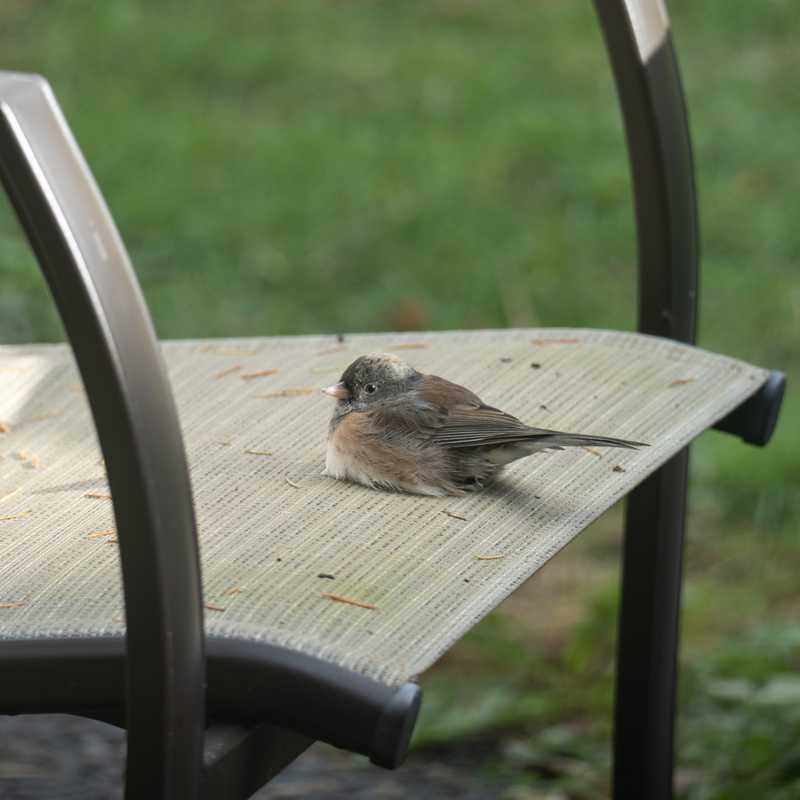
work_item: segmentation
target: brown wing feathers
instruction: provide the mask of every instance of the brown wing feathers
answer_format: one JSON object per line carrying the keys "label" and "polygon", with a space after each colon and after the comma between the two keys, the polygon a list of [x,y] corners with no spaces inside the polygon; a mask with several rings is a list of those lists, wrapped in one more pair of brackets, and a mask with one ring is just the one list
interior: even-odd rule
{"label": "brown wing feathers", "polygon": [[511,415],[493,407],[485,405],[473,392],[436,376],[426,376],[418,387],[417,392],[421,400],[446,411],[432,432],[431,440],[446,447],[455,448],[490,446],[527,441],[540,441],[553,447],[566,446],[608,446],[634,449],[643,444],[607,437],[567,433],[530,427]]}

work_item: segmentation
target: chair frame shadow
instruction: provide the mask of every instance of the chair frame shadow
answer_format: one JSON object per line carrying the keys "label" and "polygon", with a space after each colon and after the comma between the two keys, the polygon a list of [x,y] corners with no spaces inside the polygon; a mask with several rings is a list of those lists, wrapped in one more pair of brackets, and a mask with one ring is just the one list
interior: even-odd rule
{"label": "chair frame shadow", "polygon": [[[394,768],[404,758],[420,702],[420,691],[413,683],[392,689],[319,660],[271,646],[205,638],[203,628],[202,587],[191,484],[176,410],[152,324],[122,240],[47,82],[37,75],[0,73],[0,176],[53,295],[84,382],[105,461],[118,529],[127,625],[126,639],[0,641],[0,709],[4,713],[74,712],[127,727],[126,798],[247,798],[318,738],[370,756],[375,763]],[[698,288],[698,224],[691,145],[684,98],[668,19],[661,0],[594,0],[613,70],[624,119],[634,193],[638,246],[639,332],[692,344],[695,340]],[[688,447],[644,481],[627,497],[616,687],[613,784],[615,800],[672,798],[676,669],[688,466]],[[758,446],[766,444],[774,430],[784,390],[785,376],[775,371],[757,393],[715,426]],[[81,674],[83,690],[76,696],[68,676]],[[335,723],[345,712],[353,721],[344,732]],[[301,687],[307,702],[294,703]]]}

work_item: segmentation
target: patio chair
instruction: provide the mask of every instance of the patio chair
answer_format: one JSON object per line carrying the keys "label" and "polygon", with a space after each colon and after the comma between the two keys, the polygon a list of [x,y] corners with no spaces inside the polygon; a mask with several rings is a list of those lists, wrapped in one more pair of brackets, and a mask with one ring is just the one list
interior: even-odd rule
{"label": "patio chair", "polygon": [[[46,80],[34,75],[4,73],[0,78],[0,174],[61,314],[70,344],[1,346],[0,350],[0,713],[66,712],[109,721],[128,728],[126,798],[246,798],[317,739],[368,756],[377,766],[396,767],[405,757],[421,698],[414,678],[609,506],[627,495],[615,727],[614,797],[655,799],[671,797],[675,668],[689,442],[712,425],[763,446],[775,428],[785,377],[694,346],[697,288],[697,224],[689,134],[666,13],[660,0],[596,0],[625,116],[635,195],[639,250],[639,332],[559,329],[298,337],[158,342],[122,241]],[[570,451],[521,461],[496,489],[463,498],[434,499],[373,491],[321,477],[329,404],[314,388],[364,351],[400,351],[423,370],[448,375],[533,423],[651,442],[640,451]]]}

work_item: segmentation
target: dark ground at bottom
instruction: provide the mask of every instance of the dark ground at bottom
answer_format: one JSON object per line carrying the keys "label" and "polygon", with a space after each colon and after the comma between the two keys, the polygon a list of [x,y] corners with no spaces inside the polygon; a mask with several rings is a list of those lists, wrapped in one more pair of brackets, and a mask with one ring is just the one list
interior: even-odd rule
{"label": "dark ground at bottom", "polygon": [[[535,793],[523,785],[515,785],[514,775],[493,770],[490,765],[495,755],[490,748],[462,746],[414,752],[399,771],[387,771],[373,766],[365,759],[317,743],[271,783],[253,796],[259,800],[289,800],[293,798],[328,800],[386,800],[397,798],[428,800],[455,798],[462,800],[527,800],[557,798],[561,795]],[[60,715],[0,717],[0,799],[11,800],[118,800],[122,797],[125,733],[116,727],[80,718]]]}

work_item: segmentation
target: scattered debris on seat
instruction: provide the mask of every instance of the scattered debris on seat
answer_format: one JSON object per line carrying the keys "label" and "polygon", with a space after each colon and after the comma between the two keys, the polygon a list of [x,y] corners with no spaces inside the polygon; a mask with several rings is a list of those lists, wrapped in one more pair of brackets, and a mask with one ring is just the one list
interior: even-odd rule
{"label": "scattered debris on seat", "polygon": [[467,518],[456,513],[446,510],[442,510],[441,513],[450,517],[456,519],[463,521],[468,521]]}
{"label": "scattered debris on seat", "polygon": [[229,596],[238,594],[244,592],[246,588],[239,586],[232,586],[220,593],[224,596]]}
{"label": "scattered debris on seat", "polygon": [[626,472],[625,468],[624,468],[620,465],[615,465],[612,470],[613,472],[620,473]]}
{"label": "scattered debris on seat", "polygon": [[83,495],[84,498],[94,499],[111,500],[112,498],[111,494],[106,493],[92,492],[88,492]]}
{"label": "scattered debris on seat", "polygon": [[240,374],[240,378],[243,380],[250,380],[262,377],[272,376],[280,371],[276,368],[274,369],[265,369],[247,373]]}
{"label": "scattered debris on seat", "polygon": [[94,532],[87,535],[87,538],[90,539],[100,538],[110,536],[115,536],[117,531],[114,527],[109,529]]}
{"label": "scattered debris on seat", "polygon": [[29,453],[26,451],[23,450],[15,452],[14,457],[18,460],[24,462],[27,467],[35,469],[41,468],[42,464],[39,458],[35,455]]}
{"label": "scattered debris on seat", "polygon": [[537,362],[531,362],[530,367],[537,370],[541,368],[541,363]]}
{"label": "scattered debris on seat", "polygon": [[213,377],[216,381],[222,378],[230,375],[242,369],[242,365],[237,365],[232,366],[217,373]]}
{"label": "scattered debris on seat", "polygon": [[475,556],[476,560],[482,561],[486,561],[497,560],[505,558],[505,554],[488,554],[486,555],[481,555]]}
{"label": "scattered debris on seat", "polygon": [[31,516],[33,512],[29,510],[13,515],[9,515],[0,517],[0,522],[5,521],[11,521],[25,518]]}
{"label": "scattered debris on seat", "polygon": [[321,351],[317,351],[314,355],[320,356],[321,355],[325,355],[338,353],[347,349],[342,345],[338,345],[338,346],[326,349]]}
{"label": "scattered debris on seat", "polygon": [[603,457],[602,453],[596,449],[588,446],[584,446],[580,448],[591,454],[599,458]]}
{"label": "scattered debris on seat", "polygon": [[25,599],[21,601],[0,602],[0,609],[11,609],[23,607],[28,603]]}
{"label": "scattered debris on seat", "polygon": [[204,603],[204,608],[213,611],[220,612],[224,612],[227,608],[212,603]]}
{"label": "scattered debris on seat", "polygon": [[236,346],[229,346],[209,344],[205,344],[198,348],[198,352],[203,352],[221,355],[232,356],[249,356],[256,355],[257,351],[256,350],[244,348]]}
{"label": "scattered debris on seat", "polygon": [[321,579],[335,579],[335,576],[331,574],[327,573],[320,573],[316,576]]}
{"label": "scattered debris on seat", "polygon": [[697,379],[690,377],[690,378],[676,379],[670,382],[669,386],[672,387],[689,384]]}
{"label": "scattered debris on seat", "polygon": [[399,343],[401,344],[396,344],[388,348],[389,351],[396,350],[424,349],[430,347],[430,343]]}
{"label": "scattered debris on seat", "polygon": [[243,453],[260,456],[272,456],[274,452],[270,451],[265,451],[250,449],[245,449]]}
{"label": "scattered debris on seat", "polygon": [[2,502],[18,493],[21,489],[21,487],[17,487],[11,491],[1,496],[0,497],[0,502]]}
{"label": "scattered debris on seat", "polygon": [[346,604],[370,610],[377,610],[377,606],[373,604],[331,593],[323,592],[321,596],[334,602]]}
{"label": "scattered debris on seat", "polygon": [[500,359],[499,359],[501,363],[510,363],[514,360],[510,357],[500,357]]}
{"label": "scattered debris on seat", "polygon": [[24,424],[43,421],[54,418],[60,416],[63,412],[60,410],[55,410],[57,411],[48,412],[28,417],[20,421],[20,424]]}
{"label": "scattered debris on seat", "polygon": [[285,476],[285,479],[286,483],[296,489],[300,489],[302,488],[300,485],[293,481],[287,476]]}
{"label": "scattered debris on seat", "polygon": [[308,388],[288,388],[265,394],[256,395],[255,397],[259,399],[268,399],[286,397],[296,397],[314,394],[314,389]]}
{"label": "scattered debris on seat", "polygon": [[10,424],[4,421],[0,421],[0,433],[7,433],[11,431],[11,427]]}

